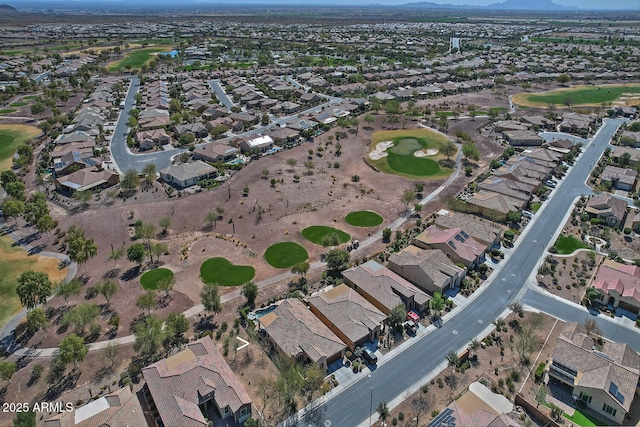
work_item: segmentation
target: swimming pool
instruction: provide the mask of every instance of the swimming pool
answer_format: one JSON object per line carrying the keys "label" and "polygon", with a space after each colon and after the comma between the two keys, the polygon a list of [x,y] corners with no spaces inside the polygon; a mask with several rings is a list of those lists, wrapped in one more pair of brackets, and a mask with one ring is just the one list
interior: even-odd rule
{"label": "swimming pool", "polygon": [[254,312],[248,314],[247,317],[252,320],[255,320],[260,318],[267,314],[271,313],[273,311],[278,307],[274,304],[265,308],[255,310]]}

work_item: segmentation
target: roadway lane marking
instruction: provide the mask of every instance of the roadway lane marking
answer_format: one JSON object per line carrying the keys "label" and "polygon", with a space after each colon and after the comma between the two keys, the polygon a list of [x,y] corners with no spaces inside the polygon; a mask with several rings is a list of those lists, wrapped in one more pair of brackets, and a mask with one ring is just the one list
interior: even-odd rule
{"label": "roadway lane marking", "polygon": [[482,324],[483,322],[482,318],[481,320],[480,318],[478,321],[479,324]]}
{"label": "roadway lane marking", "polygon": [[453,330],[452,332],[455,336],[456,334],[457,336],[458,332],[457,330]]}

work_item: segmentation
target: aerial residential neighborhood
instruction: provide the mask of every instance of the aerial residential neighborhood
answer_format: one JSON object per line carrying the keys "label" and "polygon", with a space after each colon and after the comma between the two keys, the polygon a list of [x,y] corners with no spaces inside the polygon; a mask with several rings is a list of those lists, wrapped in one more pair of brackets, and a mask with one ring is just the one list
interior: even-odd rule
{"label": "aerial residential neighborhood", "polygon": [[93,426],[335,426],[339,427],[618,426],[640,425],[640,8],[625,0],[599,4],[589,0],[462,2],[303,3],[257,1],[236,3],[23,0],[0,5],[0,262],[0,426],[88,427]]}

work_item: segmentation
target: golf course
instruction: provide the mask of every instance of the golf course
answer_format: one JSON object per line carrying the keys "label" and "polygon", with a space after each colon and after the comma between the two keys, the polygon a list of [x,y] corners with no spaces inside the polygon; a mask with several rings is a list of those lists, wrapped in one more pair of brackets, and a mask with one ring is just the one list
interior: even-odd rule
{"label": "golf course", "polygon": [[512,100],[515,104],[531,107],[548,107],[549,105],[562,106],[600,106],[611,103],[621,105],[636,105],[640,104],[640,84],[627,84],[623,85],[578,86],[559,89],[538,93],[521,93],[513,95]]}
{"label": "golf course", "polygon": [[137,70],[153,58],[156,54],[164,52],[170,52],[173,48],[170,46],[156,46],[147,48],[139,49],[126,53],[124,58],[118,61],[116,61],[108,65],[109,71],[117,71],[119,72],[127,70]]}
{"label": "golf course", "polygon": [[12,158],[18,146],[24,142],[29,140],[41,133],[40,129],[36,127],[18,124],[2,124],[0,127],[0,171],[5,170],[10,168],[12,164]]}

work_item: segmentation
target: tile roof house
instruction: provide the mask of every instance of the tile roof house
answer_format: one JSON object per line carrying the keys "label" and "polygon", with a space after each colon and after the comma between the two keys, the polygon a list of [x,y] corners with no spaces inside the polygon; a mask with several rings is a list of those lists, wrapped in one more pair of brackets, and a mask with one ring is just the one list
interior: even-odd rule
{"label": "tile roof house", "polygon": [[197,146],[193,152],[193,159],[200,160],[207,162],[222,162],[231,160],[236,157],[238,150],[236,147],[232,147],[224,144],[212,142],[203,146]]}
{"label": "tile roof house", "polygon": [[604,193],[598,196],[594,196],[589,199],[586,205],[585,211],[592,217],[598,218],[604,220],[608,225],[612,226],[623,225],[626,217],[627,202],[616,198],[610,194]]}
{"label": "tile roof house", "polygon": [[368,341],[372,342],[378,338],[381,330],[381,325],[388,317],[354,290],[345,284],[342,284],[329,290],[320,292],[308,298],[311,311],[352,350]]}
{"label": "tile roof house", "polygon": [[466,203],[471,206],[480,214],[487,217],[498,220],[505,220],[507,215],[511,211],[520,211],[525,206],[526,202],[524,200],[495,192],[494,191],[480,190],[467,199]]}
{"label": "tile roof house", "polygon": [[421,289],[430,293],[441,292],[458,287],[465,275],[465,270],[455,264],[441,251],[437,249],[426,250],[410,245],[398,253],[392,253],[388,261],[388,268],[403,277],[417,286]]}
{"label": "tile roof house", "polygon": [[479,242],[469,235],[466,231],[461,228],[442,229],[432,225],[426,229],[412,240],[412,244],[423,249],[438,249],[445,253],[454,263],[463,265],[468,268],[472,268],[483,261],[487,245]]}
{"label": "tile roof house", "polygon": [[44,427],[84,427],[134,425],[139,426],[145,426],[147,423],[139,400],[136,394],[132,392],[128,385],[118,390],[107,394],[82,406],[69,411],[62,412],[54,415],[44,421]]}
{"label": "tile roof house", "polygon": [[216,168],[200,160],[196,160],[193,162],[174,165],[173,164],[159,171],[161,179],[170,184],[176,185],[179,188],[185,188],[194,185],[201,180],[216,177],[218,172]]}
{"label": "tile roof house", "polygon": [[604,169],[600,178],[602,183],[611,183],[612,188],[627,191],[634,191],[637,182],[638,174],[636,170],[617,167],[609,165]]}
{"label": "tile roof house", "polygon": [[503,176],[489,176],[488,178],[478,184],[478,189],[490,191],[506,195],[516,199],[520,199],[524,201],[528,201],[532,198],[532,194],[537,185],[514,180]]}
{"label": "tile roof house", "polygon": [[537,146],[541,145],[545,141],[535,132],[527,130],[508,130],[503,132],[502,131],[503,138],[508,141],[510,145],[515,146]]}
{"label": "tile roof house", "polygon": [[602,304],[614,307],[618,307],[636,313],[640,314],[640,267],[632,265],[626,265],[607,259],[599,267],[596,275],[593,280],[592,286],[601,292],[599,300]]}
{"label": "tile roof house", "polygon": [[430,295],[392,271],[373,260],[371,260],[363,264],[348,269],[342,272],[345,282],[381,311],[387,315],[395,308],[402,305],[409,311],[414,311],[419,314],[423,313],[428,307]]}
{"label": "tile roof house", "polygon": [[241,423],[251,415],[251,399],[209,336],[187,344],[187,349],[146,367],[142,370],[149,396],[152,400],[158,414],[164,426],[181,426],[206,427],[210,424],[205,414],[214,407],[222,418],[232,417],[237,423]]}
{"label": "tile roof house", "polygon": [[435,226],[441,229],[461,228],[467,232],[474,239],[490,248],[495,245],[499,245],[501,236],[506,227],[497,224],[493,222],[470,215],[462,213],[451,212],[445,215],[438,215],[435,220]]}
{"label": "tile roof house", "polygon": [[102,170],[98,171],[94,170],[82,169],[56,179],[55,184],[57,190],[69,193],[72,193],[76,191],[84,191],[99,188],[107,188],[116,184],[119,182],[119,176],[116,172],[108,170]]}
{"label": "tile roof house", "polygon": [[625,423],[625,416],[631,409],[640,377],[639,365],[640,361],[638,354],[626,344],[610,342],[606,342],[601,349],[596,349],[596,344],[582,325],[575,323],[567,323],[557,340],[555,348],[547,366],[549,377],[571,388],[571,395],[582,404],[598,414],[598,417],[618,425]]}
{"label": "tile roof house", "polygon": [[265,331],[267,336],[278,352],[288,358],[299,361],[308,360],[326,369],[330,363],[342,357],[346,347],[339,337],[335,334],[306,307],[304,303],[297,299],[284,299],[275,310],[257,319],[261,329]]}

